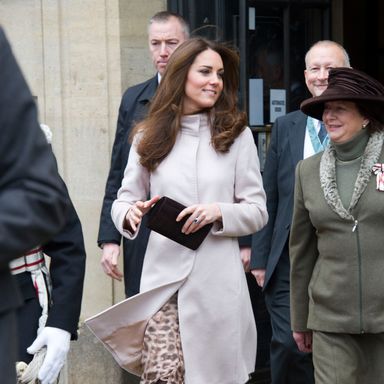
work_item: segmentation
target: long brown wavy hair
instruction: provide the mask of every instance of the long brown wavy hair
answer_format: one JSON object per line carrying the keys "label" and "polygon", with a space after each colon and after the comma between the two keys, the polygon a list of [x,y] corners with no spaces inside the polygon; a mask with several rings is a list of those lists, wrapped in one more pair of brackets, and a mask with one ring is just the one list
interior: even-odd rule
{"label": "long brown wavy hair", "polygon": [[228,46],[201,38],[193,38],[186,41],[175,50],[170,59],[158,89],[151,103],[147,117],[134,127],[131,138],[140,131],[140,138],[137,150],[140,157],[140,163],[150,171],[154,170],[169,153],[174,145],[180,128],[181,118],[183,114],[183,103],[185,95],[185,86],[189,69],[198,55],[209,48],[220,55],[224,65],[223,90],[214,107],[206,110],[211,116],[211,142],[216,151],[223,153],[228,152],[234,141],[246,126],[246,114],[239,111],[237,107],[239,79],[239,57],[235,50]]}

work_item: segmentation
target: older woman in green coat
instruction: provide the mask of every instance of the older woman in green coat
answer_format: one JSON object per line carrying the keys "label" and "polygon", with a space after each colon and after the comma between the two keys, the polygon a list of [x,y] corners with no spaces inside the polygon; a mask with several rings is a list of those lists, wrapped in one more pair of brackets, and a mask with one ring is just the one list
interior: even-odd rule
{"label": "older woman in green coat", "polygon": [[384,365],[382,361],[384,350],[384,169],[384,86],[364,73],[350,68],[339,68],[330,70],[328,87],[322,95],[304,101],[301,106],[303,112],[324,122],[330,139],[330,146],[323,152],[300,162],[297,166],[294,211],[290,242],[291,268],[291,315],[293,335],[301,351],[313,352],[316,384],[327,384],[380,383],[384,377]]}

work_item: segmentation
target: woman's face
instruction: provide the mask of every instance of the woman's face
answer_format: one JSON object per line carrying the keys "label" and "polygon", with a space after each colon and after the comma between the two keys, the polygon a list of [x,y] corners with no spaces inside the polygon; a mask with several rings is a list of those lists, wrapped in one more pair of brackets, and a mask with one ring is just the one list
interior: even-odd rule
{"label": "woman's face", "polygon": [[361,115],[355,103],[351,101],[344,101],[332,101],[325,103],[325,105],[322,117],[330,139],[334,142],[339,144],[347,141],[351,139],[363,128],[363,124],[365,125],[369,122],[365,117]]}
{"label": "woman's face", "polygon": [[183,105],[183,114],[192,114],[204,109],[213,107],[220,96],[223,89],[223,78],[224,72],[223,63],[220,55],[216,52],[208,48],[197,56],[189,69],[185,86],[185,93]]}

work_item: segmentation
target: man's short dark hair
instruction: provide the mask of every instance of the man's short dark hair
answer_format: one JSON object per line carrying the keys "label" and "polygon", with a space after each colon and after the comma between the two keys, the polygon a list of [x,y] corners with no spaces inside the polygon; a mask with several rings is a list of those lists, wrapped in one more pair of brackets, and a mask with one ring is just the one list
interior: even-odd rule
{"label": "man's short dark hair", "polygon": [[182,27],[183,32],[185,36],[185,38],[189,38],[190,32],[188,23],[187,23],[183,17],[176,13],[167,11],[160,11],[155,14],[151,17],[149,21],[149,25],[150,25],[154,22],[158,22],[162,23],[163,22],[167,22],[169,19],[173,17],[177,19]]}

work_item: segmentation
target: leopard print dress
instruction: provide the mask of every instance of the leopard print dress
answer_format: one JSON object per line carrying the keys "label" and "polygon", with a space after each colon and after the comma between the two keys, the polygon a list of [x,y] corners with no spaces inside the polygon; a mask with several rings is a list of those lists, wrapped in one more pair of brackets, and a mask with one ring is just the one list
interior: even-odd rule
{"label": "leopard print dress", "polygon": [[140,384],[184,384],[184,363],[179,330],[179,325],[177,299],[177,293],[171,297],[171,298],[149,321],[145,332],[142,356],[142,363],[144,371],[141,377]]}

